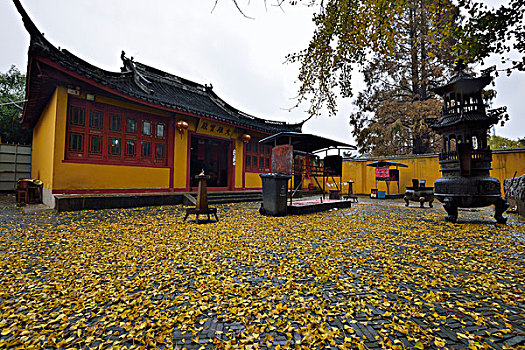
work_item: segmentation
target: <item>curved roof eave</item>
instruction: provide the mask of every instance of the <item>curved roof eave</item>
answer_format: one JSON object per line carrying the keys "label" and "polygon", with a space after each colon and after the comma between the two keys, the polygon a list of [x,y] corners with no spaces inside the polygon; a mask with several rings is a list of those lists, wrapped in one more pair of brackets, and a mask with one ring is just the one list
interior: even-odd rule
{"label": "curved roof eave", "polygon": [[[21,4],[19,0],[12,0],[21,16],[25,27],[31,37],[29,56],[39,53],[45,55],[72,73],[80,74],[96,83],[100,83],[117,94],[125,98],[129,97],[133,101],[155,107],[168,108],[180,113],[186,111],[200,116],[222,121],[243,128],[255,130],[265,133],[273,133],[281,131],[300,131],[304,122],[293,124],[268,120],[252,116],[233,107],[220,98],[211,88],[165,72],[138,62],[125,58],[124,51],[121,56],[124,64],[121,72],[108,71],[95,66],[64,49],[60,50],[50,43],[37,28]],[[28,83],[26,87],[26,95],[29,96],[30,76],[30,62],[28,62]],[[156,84],[160,92],[156,95],[154,90],[149,89],[149,84]],[[24,107],[23,124],[26,115]]]}

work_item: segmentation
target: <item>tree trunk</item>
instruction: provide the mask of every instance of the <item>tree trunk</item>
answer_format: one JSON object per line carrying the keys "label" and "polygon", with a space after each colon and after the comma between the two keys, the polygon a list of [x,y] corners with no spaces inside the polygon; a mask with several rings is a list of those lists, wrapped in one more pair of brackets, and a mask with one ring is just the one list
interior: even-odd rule
{"label": "tree trunk", "polygon": [[[421,14],[421,30],[420,35],[422,35],[421,46],[421,70],[420,93],[420,100],[422,101],[427,99],[427,80],[428,78],[426,62],[427,64],[427,55],[426,42],[427,44],[426,36],[428,32],[428,28],[427,11],[423,10]],[[421,3],[422,8],[425,9],[426,5],[425,0],[422,0]]]}
{"label": "tree trunk", "polygon": [[414,135],[413,138],[412,149],[412,153],[415,154],[425,154],[430,152],[430,145],[429,138],[426,136],[418,135]]}
{"label": "tree trunk", "polygon": [[412,90],[412,94],[419,94],[419,69],[418,52],[417,31],[417,27],[416,10],[410,7],[409,12],[409,34],[410,46],[411,58],[410,56],[411,64],[411,76]]}

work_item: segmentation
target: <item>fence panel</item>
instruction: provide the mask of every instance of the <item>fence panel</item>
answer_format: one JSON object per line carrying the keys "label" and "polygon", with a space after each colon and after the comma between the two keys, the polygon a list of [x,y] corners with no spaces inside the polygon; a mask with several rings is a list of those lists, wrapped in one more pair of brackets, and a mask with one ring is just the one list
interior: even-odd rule
{"label": "fence panel", "polygon": [[31,175],[31,146],[6,144],[0,144],[0,191],[13,191],[16,187],[16,183],[19,178],[29,178]]}

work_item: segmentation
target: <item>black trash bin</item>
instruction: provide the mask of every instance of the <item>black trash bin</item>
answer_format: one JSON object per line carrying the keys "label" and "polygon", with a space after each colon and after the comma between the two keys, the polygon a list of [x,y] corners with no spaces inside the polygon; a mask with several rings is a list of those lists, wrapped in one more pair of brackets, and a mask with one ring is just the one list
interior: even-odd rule
{"label": "black trash bin", "polygon": [[285,216],[287,213],[287,200],[288,182],[291,178],[291,176],[277,173],[272,173],[270,174],[260,174],[262,182],[263,201],[263,205],[260,210],[261,214],[275,216]]}

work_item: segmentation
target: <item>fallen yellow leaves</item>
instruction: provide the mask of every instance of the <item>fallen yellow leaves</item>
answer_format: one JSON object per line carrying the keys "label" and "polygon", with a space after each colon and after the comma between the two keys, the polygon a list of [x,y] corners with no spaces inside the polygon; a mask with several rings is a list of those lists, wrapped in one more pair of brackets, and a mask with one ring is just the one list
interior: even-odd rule
{"label": "fallen yellow leaves", "polygon": [[503,227],[481,224],[452,225],[443,222],[441,213],[385,209],[366,206],[306,216],[275,218],[258,216],[257,205],[236,204],[220,207],[225,216],[220,222],[207,225],[181,223],[184,208],[168,207],[40,215],[29,219],[23,229],[17,226],[6,228],[0,243],[0,267],[2,271],[0,295],[0,348],[170,348],[207,349],[312,348],[365,349],[369,348],[410,349],[489,346],[490,339],[503,344],[524,329],[516,317],[523,302],[524,264],[523,237],[525,224]]}

